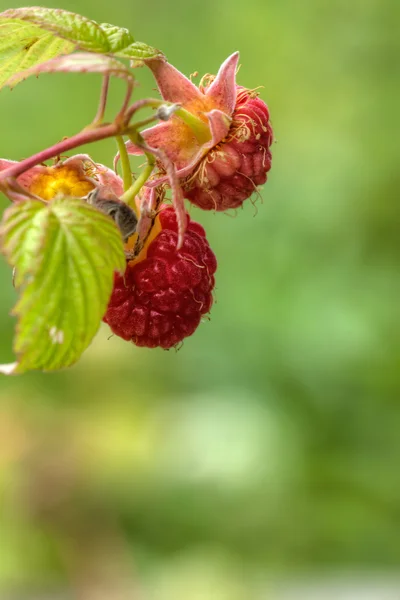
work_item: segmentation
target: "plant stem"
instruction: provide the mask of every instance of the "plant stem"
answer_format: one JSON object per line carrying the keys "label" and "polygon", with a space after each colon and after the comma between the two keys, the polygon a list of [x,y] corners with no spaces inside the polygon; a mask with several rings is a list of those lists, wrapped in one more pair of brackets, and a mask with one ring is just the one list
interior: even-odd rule
{"label": "plant stem", "polygon": [[98,110],[93,122],[93,125],[97,125],[101,123],[104,117],[107,99],[110,79],[110,75],[104,75],[103,79],[100,98]]}
{"label": "plant stem", "polygon": [[156,114],[154,114],[140,121],[135,122],[133,126],[131,126],[128,130],[128,136],[131,132],[135,133],[136,132],[143,127],[144,127],[156,121],[158,121],[158,118]]}
{"label": "plant stem", "polygon": [[119,123],[119,122],[123,123],[127,125],[129,123],[130,117],[128,117],[127,109],[128,109],[129,102],[131,98],[134,85],[133,81],[127,80],[127,90],[122,107],[115,119],[115,122]]}
{"label": "plant stem", "polygon": [[135,209],[135,198],[139,192],[150,176],[154,168],[155,164],[155,159],[154,155],[148,152],[144,152],[147,159],[147,164],[139,176],[136,180],[130,187],[121,197],[120,199]]}
{"label": "plant stem", "polygon": [[153,108],[157,109],[161,106],[169,103],[162,100],[156,99],[142,99],[137,101],[128,108],[126,112],[126,121],[124,122],[129,122],[132,117],[137,110],[148,107],[149,108]]}
{"label": "plant stem", "polygon": [[24,172],[33,167],[45,161],[85,144],[89,144],[121,134],[120,128],[116,123],[112,123],[93,129],[86,129],[81,132],[46,149],[22,161],[13,165],[0,173],[0,181],[10,178],[16,178]]}
{"label": "plant stem", "polygon": [[[0,182],[9,178],[16,178],[24,172],[33,167],[49,159],[53,158],[80,146],[96,142],[105,139],[126,133],[131,134],[135,132],[139,128],[157,120],[157,116],[153,115],[128,128],[127,125],[116,122],[108,124],[94,126],[89,126],[79,133],[48,148],[14,165],[0,173]],[[160,100],[150,99],[144,99],[136,102],[132,105],[126,111],[124,118],[124,123],[128,123],[131,118],[136,111],[142,108],[149,107],[157,108],[166,103]],[[105,82],[103,82],[103,88],[105,88]]]}
{"label": "plant stem", "polygon": [[124,191],[125,192],[131,187],[132,183],[132,176],[130,163],[129,158],[125,144],[122,135],[116,136],[116,140],[119,152],[121,163],[122,177],[123,181]]}

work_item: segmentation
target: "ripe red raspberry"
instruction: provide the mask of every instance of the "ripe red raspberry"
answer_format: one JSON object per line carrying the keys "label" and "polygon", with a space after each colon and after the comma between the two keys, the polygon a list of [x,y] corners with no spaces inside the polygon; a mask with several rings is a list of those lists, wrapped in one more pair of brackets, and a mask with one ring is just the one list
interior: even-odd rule
{"label": "ripe red raspberry", "polygon": [[211,210],[222,211],[232,208],[237,208],[261,185],[267,181],[267,173],[271,167],[271,155],[270,148],[273,138],[272,128],[269,122],[269,112],[266,104],[253,91],[237,86],[237,97],[231,126],[226,138],[209,151],[198,167],[196,172],[183,181],[183,188],[185,197],[204,210]]}
{"label": "ripe red raspberry", "polygon": [[116,273],[114,288],[104,320],[116,335],[134,343],[138,346],[170,348],[175,346],[185,338],[193,334],[200,322],[202,316],[209,312],[213,302],[212,293],[215,282],[214,275],[217,265],[217,261],[206,239],[204,230],[201,225],[188,219],[188,224],[181,249],[177,250],[178,231],[174,208],[166,207],[161,212],[158,218],[162,229],[149,245],[144,259],[129,262],[123,277]]}

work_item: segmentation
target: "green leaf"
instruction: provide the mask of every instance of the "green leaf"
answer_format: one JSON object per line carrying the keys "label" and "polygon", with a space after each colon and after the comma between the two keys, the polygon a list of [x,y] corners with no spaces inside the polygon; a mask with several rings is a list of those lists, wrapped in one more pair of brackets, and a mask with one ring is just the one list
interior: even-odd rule
{"label": "green leaf", "polygon": [[134,66],[140,66],[144,64],[146,60],[157,58],[162,58],[163,54],[158,50],[142,42],[135,42],[128,29],[115,26],[111,24],[103,23],[100,26],[107,36],[110,48],[108,54],[110,54],[122,58],[127,58],[134,62]]}
{"label": "green leaf", "polygon": [[120,51],[134,43],[134,40],[128,29],[116,26],[107,23],[103,23],[99,25],[104,32],[107,38],[109,45],[109,49],[108,53],[116,53]]}
{"label": "green leaf", "polygon": [[2,249],[10,264],[16,269],[15,284],[21,295],[12,312],[19,318],[13,347],[18,359],[16,363],[0,366],[0,372],[8,374],[37,369],[51,371],[70,366],[76,362],[93,338],[105,313],[113,285],[114,270],[124,271],[126,262],[120,233],[112,220],[80,199],[61,198],[47,204],[29,199],[14,205],[5,211],[1,227]]}
{"label": "green leaf", "polygon": [[115,55],[122,58],[127,58],[131,60],[133,64],[130,66],[141,66],[148,60],[154,59],[156,58],[161,59],[164,55],[158,50],[144,43],[140,42],[134,42],[125,48],[116,52],[115,51]]}
{"label": "green leaf", "polygon": [[100,26],[94,21],[80,15],[61,9],[54,9],[39,7],[26,7],[24,8],[10,9],[0,14],[0,18],[17,19],[21,21],[25,21],[33,24],[54,34],[78,45],[81,50],[103,53],[109,53],[110,47],[107,36]]}
{"label": "green leaf", "polygon": [[[69,54],[75,50],[86,51],[129,59],[131,67],[143,66],[147,60],[164,57],[160,51],[141,42],[135,42],[128,29],[105,23],[100,25],[94,21],[80,15],[60,9],[51,9],[40,7],[24,7],[26,8],[10,9],[0,14],[0,88],[6,84],[10,85],[10,80],[13,75],[36,66],[58,56]],[[25,75],[16,75],[12,80],[12,86],[25,79]]]}
{"label": "green leaf", "polygon": [[[74,44],[61,38],[54,37],[54,35],[31,24],[13,20],[6,20],[0,19],[0,89],[6,83],[13,74],[30,68],[57,56],[70,53],[74,48]],[[14,86],[22,79],[15,76]]]}
{"label": "green leaf", "polygon": [[125,79],[127,81],[132,81],[133,77],[129,69],[120,61],[108,56],[91,53],[76,53],[53,59],[35,66],[11,77],[6,83],[12,86],[16,80],[24,79],[32,75],[38,75],[45,72],[79,72],[84,73],[88,72],[106,75],[111,75]]}

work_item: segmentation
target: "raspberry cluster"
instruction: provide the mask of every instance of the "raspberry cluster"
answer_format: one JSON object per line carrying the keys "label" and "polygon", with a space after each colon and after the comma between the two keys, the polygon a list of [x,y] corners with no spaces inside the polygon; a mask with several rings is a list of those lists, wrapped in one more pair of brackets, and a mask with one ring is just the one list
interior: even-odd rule
{"label": "raspberry cluster", "polygon": [[[169,161],[180,165],[182,172],[177,171],[177,180],[182,188],[184,197],[202,209],[221,211],[239,207],[261,185],[265,183],[271,166],[271,147],[273,135],[268,108],[255,91],[236,85],[234,78],[238,55],[234,53],[222,66],[217,77],[205,76],[198,90],[181,74],[166,63],[158,64],[154,74],[164,98],[171,102],[179,86],[184,90],[183,105],[194,111],[196,119],[201,107],[211,99],[217,111],[221,105],[226,111],[226,120],[214,121],[210,129],[214,142],[206,152],[200,152],[182,133],[188,129],[177,118],[142,132],[149,144],[161,149],[164,157],[170,152]],[[128,263],[124,276],[116,275],[114,290],[104,319],[115,334],[140,346],[172,348],[197,329],[203,315],[208,313],[212,305],[216,259],[207,242],[203,227],[189,219],[182,247],[178,250],[178,229],[174,208],[164,208],[158,216],[160,231],[146,249],[145,257]],[[128,148],[134,154],[143,151],[133,146]],[[166,171],[161,163],[160,172]],[[198,156],[197,163],[192,156]]]}
{"label": "raspberry cluster", "polygon": [[170,348],[175,346],[185,338],[193,334],[197,328],[203,315],[209,313],[213,300],[212,293],[215,283],[214,274],[217,267],[216,258],[207,241],[203,227],[189,218],[183,244],[180,250],[177,250],[178,233],[175,212],[172,207],[163,207],[158,217],[161,230],[149,245],[144,259],[128,262],[124,277],[116,273],[114,288],[104,320],[115,334],[140,346]]}

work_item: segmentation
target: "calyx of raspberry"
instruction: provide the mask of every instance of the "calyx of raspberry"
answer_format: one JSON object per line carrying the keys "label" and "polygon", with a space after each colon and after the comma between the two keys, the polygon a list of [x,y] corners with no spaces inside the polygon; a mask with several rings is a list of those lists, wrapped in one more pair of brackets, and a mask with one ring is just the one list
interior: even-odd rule
{"label": "calyx of raspberry", "polygon": [[139,346],[170,348],[176,346],[185,338],[193,334],[199,325],[202,317],[209,312],[213,302],[212,293],[215,284],[214,275],[217,265],[217,261],[206,239],[203,227],[189,218],[182,247],[177,251],[178,230],[175,212],[172,207],[163,207],[157,218],[155,229],[159,233],[148,242],[138,259],[128,262],[124,276],[116,274],[114,288],[104,320],[115,334]]}
{"label": "calyx of raspberry", "polygon": [[[205,76],[198,87],[169,63],[158,60],[151,61],[149,65],[153,72],[163,99],[169,102],[179,103],[186,113],[190,114],[208,128],[209,135],[202,140],[188,119],[177,113],[169,120],[141,132],[149,148],[162,150],[174,165],[186,198],[204,209],[221,211],[237,207],[256,190],[258,185],[265,183],[271,164],[270,146],[273,140],[268,108],[255,91],[236,85],[236,72],[239,56],[236,51],[223,63],[216,76]],[[147,185],[157,186],[168,181],[162,161],[157,161],[158,170]],[[128,141],[127,147],[128,153],[139,154],[143,151]]]}

